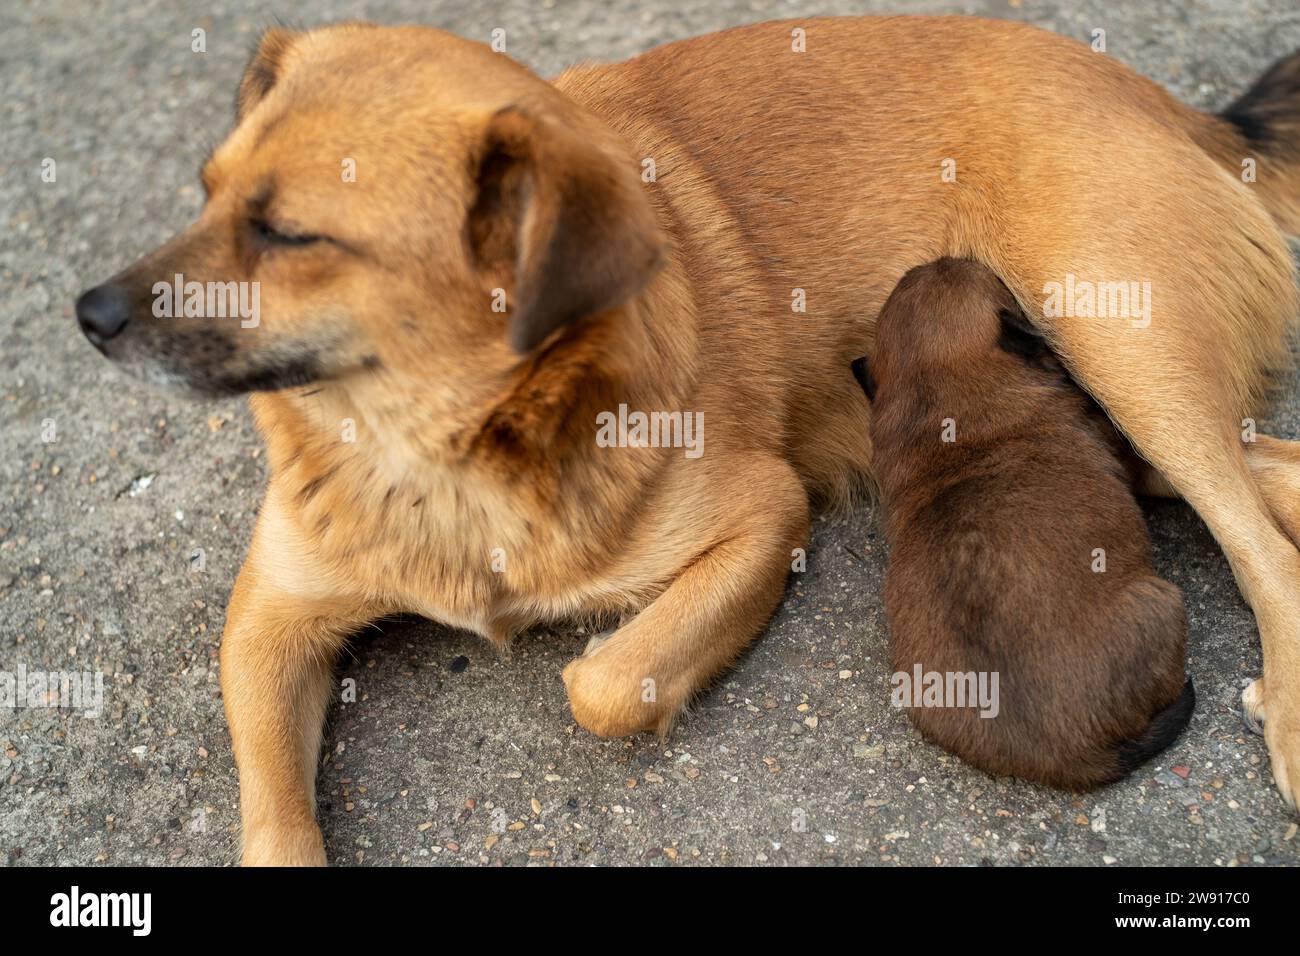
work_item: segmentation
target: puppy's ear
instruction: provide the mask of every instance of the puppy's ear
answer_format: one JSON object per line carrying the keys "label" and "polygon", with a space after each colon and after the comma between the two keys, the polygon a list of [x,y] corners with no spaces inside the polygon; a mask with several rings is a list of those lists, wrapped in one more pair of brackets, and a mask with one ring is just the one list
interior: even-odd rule
{"label": "puppy's ear", "polygon": [[508,342],[518,353],[527,354],[565,324],[615,308],[640,291],[661,263],[665,243],[636,172],[563,124],[509,106],[490,117],[480,150],[472,160],[477,193],[468,215],[467,232],[472,258],[485,276],[504,280],[509,311]]}
{"label": "puppy's ear", "polygon": [[999,312],[1000,329],[998,345],[1006,352],[1028,359],[1037,358],[1048,352],[1048,347],[1044,336],[1026,317],[1020,310],[1003,308]]}
{"label": "puppy's ear", "polygon": [[851,367],[854,375],[869,401],[874,402],[876,394],[876,383],[870,371],[868,358],[864,356],[855,360]]}
{"label": "puppy's ear", "polygon": [[241,120],[266,96],[276,83],[285,53],[293,44],[298,34],[292,30],[276,27],[265,32],[245,69],[238,91],[236,104],[237,118]]}

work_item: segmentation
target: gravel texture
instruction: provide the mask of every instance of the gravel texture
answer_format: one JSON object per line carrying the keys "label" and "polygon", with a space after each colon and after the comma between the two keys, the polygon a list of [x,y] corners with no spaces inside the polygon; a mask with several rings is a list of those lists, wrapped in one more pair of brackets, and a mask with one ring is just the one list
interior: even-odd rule
{"label": "gravel texture", "polygon": [[[744,22],[819,12],[962,12],[1021,18],[1081,39],[1103,26],[1109,51],[1199,106],[1222,106],[1275,58],[1300,46],[1300,12],[1292,0],[1119,3],[793,3],[729,0],[497,3],[319,1],[309,4],[130,2],[7,2],[0,43],[0,581],[0,670],[94,670],[104,673],[104,711],[94,719],[55,709],[0,710],[0,859],[9,863],[226,864],[237,856],[237,786],[218,686],[217,649],[227,594],[246,547],[264,478],[263,458],[243,403],[194,404],[149,391],[110,368],[79,335],[71,313],[74,296],[180,229],[199,209],[198,163],[231,124],[233,91],[251,43],[273,17],[304,25],[343,17],[434,24],[476,38],[504,26],[510,52],[546,74],[583,58],[622,58],[659,43]],[[1243,728],[1237,696],[1262,667],[1255,626],[1209,533],[1185,505],[1159,502],[1149,511],[1159,570],[1182,588],[1191,620],[1189,668],[1201,697],[1189,731],[1164,759],[1111,788],[1082,798],[980,774],[921,741],[887,701],[886,636],[880,597],[885,553],[872,511],[817,522],[807,572],[797,578],[766,636],[664,743],[650,737],[601,742],[573,725],[558,672],[585,644],[577,631],[533,632],[504,660],[474,638],[415,619],[391,621],[357,638],[341,675],[356,680],[357,701],[332,708],[319,780],[322,829],[335,863],[1210,864],[1297,863],[1296,822],[1274,791],[1263,741]],[[1300,438],[1300,389],[1289,388],[1264,430]],[[192,29],[206,30],[207,53],[190,52]],[[57,182],[40,181],[44,158],[57,161]],[[192,549],[204,549],[204,571],[190,568]]]}

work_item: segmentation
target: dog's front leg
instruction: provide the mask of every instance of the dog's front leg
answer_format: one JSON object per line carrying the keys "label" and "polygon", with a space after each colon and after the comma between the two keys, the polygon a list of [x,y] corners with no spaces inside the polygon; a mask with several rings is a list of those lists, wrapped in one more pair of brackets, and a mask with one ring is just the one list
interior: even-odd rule
{"label": "dog's front leg", "polygon": [[305,597],[291,592],[288,585],[301,578],[293,571],[293,550],[276,540],[274,554],[267,555],[273,536],[260,527],[230,599],[220,655],[222,688],[235,759],[239,770],[244,865],[324,865],[326,861],[321,833],[315,820],[315,778],[333,665],[347,635],[371,618],[350,602]]}
{"label": "dog's front leg", "polygon": [[711,499],[701,509],[719,516],[718,524],[701,528],[708,536],[697,543],[684,568],[666,590],[631,621],[563,669],[563,677],[576,721],[598,736],[621,736],[644,730],[666,733],[691,698],[726,668],[761,631],[780,600],[795,548],[805,545],[810,511],[805,491],[794,473],[783,460],[763,460],[750,469],[741,468],[712,486]]}

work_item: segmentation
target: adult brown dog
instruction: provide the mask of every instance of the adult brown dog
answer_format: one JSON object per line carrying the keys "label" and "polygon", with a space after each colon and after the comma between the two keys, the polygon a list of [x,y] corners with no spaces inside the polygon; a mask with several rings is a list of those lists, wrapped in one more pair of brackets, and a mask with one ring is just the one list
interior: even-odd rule
{"label": "adult brown dog", "polygon": [[891,294],[877,320],[874,355],[852,366],[871,403],[870,431],[890,553],[885,587],[896,700],[926,737],[982,769],[1073,789],[1086,789],[1117,780],[1171,744],[1191,718],[1196,695],[1184,675],[1187,619],[1179,589],[1155,575],[1144,518],[1131,490],[1141,466],[1102,412],[1074,385],[999,278],[979,262],[948,258],[910,270]]}
{"label": "adult brown dog", "polygon": [[[241,81],[236,127],[202,171],[209,198],[200,218],[177,238],[78,301],[78,319],[94,343],[126,370],[208,394],[247,391],[269,451],[270,480],[248,557],[228,606],[220,670],[241,788],[246,863],[322,863],[325,854],[314,816],[314,772],[334,661],[349,632],[390,611],[414,611],[502,642],[531,622],[591,614],[636,615],[563,671],[575,719],[602,736],[662,728],[764,628],[809,525],[809,501],[843,500],[871,464],[865,401],[848,365],[872,346],[871,318],[907,268],[945,255],[974,256],[997,270],[1076,377],[1219,538],[1261,626],[1266,672],[1247,700],[1262,711],[1277,785],[1290,802],[1300,785],[1300,445],[1241,442],[1240,428],[1286,355],[1298,294],[1283,232],[1300,230],[1300,58],[1282,61],[1226,120],[1194,112],[1108,56],[1025,25],[964,19],[886,18],[767,23],[669,45],[622,64],[574,68],[550,83],[485,46],[430,29],[343,25],[302,34],[270,31]],[[1153,283],[1155,307],[1150,324],[1045,316],[1044,286],[1073,277]],[[179,273],[189,281],[260,282],[258,323],[151,317],[151,291]],[[596,417],[625,405],[630,411],[703,413],[706,449],[598,447]],[[1258,181],[1242,182],[1243,158],[1256,160]]]}

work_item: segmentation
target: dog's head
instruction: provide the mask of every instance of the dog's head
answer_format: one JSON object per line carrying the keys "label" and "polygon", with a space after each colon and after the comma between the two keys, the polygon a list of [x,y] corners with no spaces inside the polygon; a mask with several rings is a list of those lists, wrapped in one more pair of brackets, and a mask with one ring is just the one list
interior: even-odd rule
{"label": "dog's head", "polygon": [[1053,357],[1042,334],[1031,324],[1011,292],[989,267],[970,259],[945,258],[910,270],[899,282],[885,303],[877,322],[875,348],[871,359],[858,358],[851,369],[871,401],[893,381],[946,383],[960,388],[964,379],[977,378],[990,371],[1006,372],[1003,366],[1012,362],[1043,366]]}
{"label": "dog's head", "polygon": [[77,300],[77,318],[89,341],[122,368],[151,381],[207,394],[271,390],[323,380],[342,381],[380,369],[417,378],[433,390],[453,390],[514,362],[575,323],[614,310],[638,292],[658,265],[663,241],[636,170],[612,131],[525,68],[486,47],[433,29],[345,24],[303,34],[274,29],[264,37],[239,86],[236,127],[201,170],[207,200],[199,219],[176,238]]}

